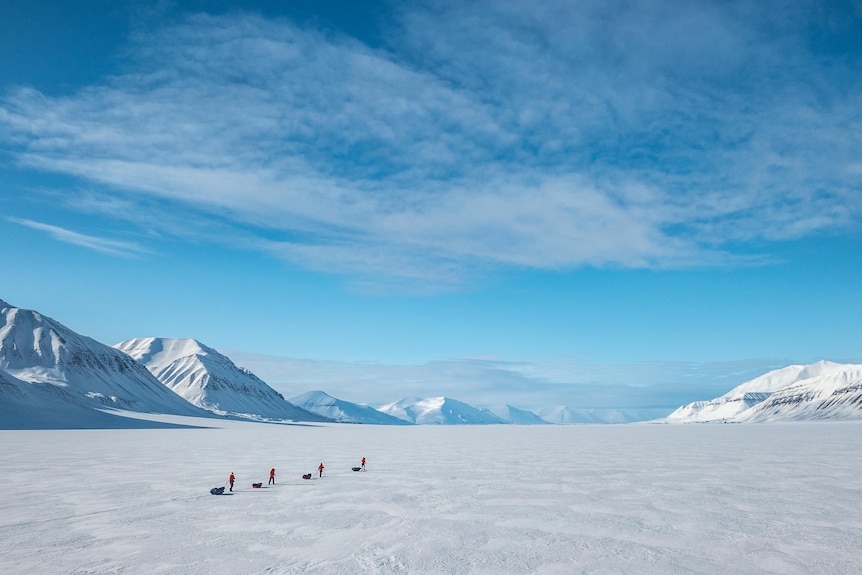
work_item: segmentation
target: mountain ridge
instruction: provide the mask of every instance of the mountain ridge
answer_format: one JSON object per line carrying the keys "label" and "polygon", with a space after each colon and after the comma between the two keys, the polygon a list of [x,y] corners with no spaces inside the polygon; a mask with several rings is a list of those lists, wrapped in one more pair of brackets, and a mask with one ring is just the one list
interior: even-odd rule
{"label": "mountain ridge", "polygon": [[662,420],[671,423],[712,422],[756,422],[862,418],[862,365],[837,363],[824,360],[807,365],[793,365],[772,371],[743,383],[717,398],[689,403],[674,411]]}
{"label": "mountain ridge", "polygon": [[472,424],[507,424],[511,422],[506,421],[489,411],[476,408],[463,402],[443,396],[422,399],[406,398],[381,406],[378,410],[411,423],[422,425],[435,424],[457,425]]}
{"label": "mountain ridge", "polygon": [[[0,428],[33,428],[144,427],[156,424],[123,422],[132,413],[153,413],[209,418],[224,416],[271,421],[335,421],[359,423],[442,425],[574,423],[624,423],[641,414],[643,410],[609,409],[576,409],[566,406],[549,406],[536,413],[507,405],[493,409],[479,408],[445,396],[403,399],[375,408],[338,399],[322,391],[309,391],[294,398],[313,410],[295,405],[249,370],[235,365],[230,358],[192,338],[135,338],[111,347],[74,331],[37,311],[17,308],[0,299]],[[713,399],[692,402],[654,420],[675,423],[724,421],[731,422],[759,422],[862,418],[862,365],[842,364],[824,360],[806,365],[790,365],[758,376]]]}
{"label": "mountain ridge", "polygon": [[125,353],[143,365],[157,379],[174,392],[193,404],[219,415],[228,415],[248,419],[287,420],[322,422],[331,420],[296,406],[288,401],[278,392],[248,370],[237,366],[226,356],[194,339],[188,338],[150,338],[129,339],[115,344],[115,348]]}
{"label": "mountain ridge", "polygon": [[395,425],[409,425],[409,422],[380,411],[367,405],[357,404],[336,398],[321,390],[315,390],[290,398],[291,403],[310,411],[338,422],[372,424]]}
{"label": "mountain ridge", "polygon": [[27,425],[28,421],[42,421],[44,425],[55,428],[86,427],[89,416],[96,425],[110,427],[147,426],[143,423],[122,422],[118,412],[153,413],[198,417],[212,417],[211,413],[202,410],[167,389],[142,366],[123,353],[97,341],[77,333],[59,322],[36,311],[14,307],[0,299],[0,373],[4,373],[1,398],[7,415],[0,426]]}

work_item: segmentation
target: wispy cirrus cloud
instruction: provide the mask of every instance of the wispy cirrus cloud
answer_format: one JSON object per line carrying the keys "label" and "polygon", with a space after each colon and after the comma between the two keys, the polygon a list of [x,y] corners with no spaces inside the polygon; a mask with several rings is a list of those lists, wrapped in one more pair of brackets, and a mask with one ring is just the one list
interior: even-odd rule
{"label": "wispy cirrus cloud", "polygon": [[47,234],[58,241],[82,247],[113,256],[135,257],[152,252],[148,249],[133,242],[105,238],[79,233],[62,227],[22,218],[8,217],[7,220]]}
{"label": "wispy cirrus cloud", "polygon": [[502,266],[561,270],[579,266],[666,267],[720,263],[750,256],[739,244],[786,240],[853,225],[862,210],[858,158],[862,148],[862,80],[853,72],[862,59],[858,46],[847,48],[811,39],[838,26],[860,27],[860,14],[830,14],[804,2],[781,10],[707,1],[672,10],[660,2],[562,3],[480,2],[403,5],[395,14],[382,48],[372,48],[348,36],[242,13],[222,17],[196,15],[132,39],[123,72],[65,97],[49,97],[24,87],[9,92],[0,102],[0,118],[18,161],[29,168],[70,174],[100,188],[100,193],[147,208],[135,211],[150,225],[162,219],[151,214],[180,204],[193,218],[217,217],[249,246],[303,266],[363,278],[393,278],[422,284],[455,285],[477,270]]}

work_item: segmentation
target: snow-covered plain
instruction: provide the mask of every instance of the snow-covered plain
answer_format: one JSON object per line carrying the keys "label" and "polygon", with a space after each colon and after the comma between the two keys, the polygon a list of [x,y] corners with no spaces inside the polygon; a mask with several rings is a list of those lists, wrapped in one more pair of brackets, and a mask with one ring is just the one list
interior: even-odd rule
{"label": "snow-covered plain", "polygon": [[[0,501],[0,572],[14,574],[282,574],[431,573],[750,574],[848,574],[862,572],[862,422],[777,423],[768,425],[388,426],[323,424],[291,425],[224,421],[210,429],[0,431],[0,460],[5,494]],[[213,497],[208,489],[224,484],[232,470],[237,476],[236,493]],[[277,468],[277,486],[266,487],[269,467]],[[351,471],[363,455],[368,459],[367,473]],[[316,466],[323,461],[325,476],[317,480]],[[313,472],[316,478],[305,482],[299,475]],[[251,482],[263,482],[265,488],[251,489]]]}

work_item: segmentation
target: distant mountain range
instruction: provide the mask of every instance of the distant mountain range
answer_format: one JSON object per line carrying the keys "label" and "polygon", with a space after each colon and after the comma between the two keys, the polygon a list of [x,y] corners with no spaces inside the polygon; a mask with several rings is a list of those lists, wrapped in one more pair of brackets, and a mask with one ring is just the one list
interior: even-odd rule
{"label": "distant mountain range", "polygon": [[535,413],[506,404],[507,405],[489,408],[492,413],[501,419],[516,424],[526,425],[547,424],[552,423],[544,419]]}
{"label": "distant mountain range", "polygon": [[701,422],[763,422],[862,418],[862,365],[836,363],[823,361],[808,365],[793,365],[771,372],[742,384],[723,395],[711,400],[694,402],[681,407],[669,415],[664,421],[684,423]]}
{"label": "distant mountain range", "polygon": [[436,397],[423,399],[404,399],[379,407],[379,411],[415,424],[443,424],[450,425],[473,424],[498,424],[511,423],[511,421],[505,420],[487,410],[481,410],[462,402],[446,397]]}
{"label": "distant mountain range", "polygon": [[291,398],[290,402],[306,410],[337,422],[391,425],[406,425],[411,423],[380,411],[369,406],[352,403],[331,396],[322,391],[310,391],[295,397]]}
{"label": "distant mountain range", "polygon": [[387,407],[400,406],[403,417],[333,397],[321,391],[308,392],[289,401],[250,371],[236,365],[227,357],[194,339],[166,338],[136,338],[109,346],[77,333],[56,321],[35,311],[18,308],[0,300],[0,429],[148,427],[158,425],[146,419],[129,418],[130,414],[165,414],[201,418],[226,417],[265,421],[337,422],[388,425],[433,424],[545,423],[534,414],[511,407],[509,419],[449,398],[437,398],[397,402]]}
{"label": "distant mountain range", "polygon": [[[111,347],[79,334],[36,311],[17,308],[0,300],[0,429],[103,428],[168,426],[135,414],[163,414],[200,418],[190,424],[207,425],[206,419],[225,417],[262,421],[336,422],[387,425],[453,425],[579,423],[620,423],[645,418],[642,413],[613,409],[575,409],[565,406],[548,407],[536,413],[507,405],[484,410],[448,397],[402,399],[376,408],[335,398],[322,391],[311,391],[288,400],[248,370],[237,366],[229,358],[193,339],[157,338],[130,339]],[[823,362],[805,366],[796,365],[776,370],[738,386],[723,396],[682,406],[661,422],[757,422],[819,419],[862,418],[862,366]]]}
{"label": "distant mountain range", "polygon": [[538,415],[547,422],[559,424],[591,424],[624,423],[651,420],[662,417],[666,414],[668,410],[646,409],[599,408],[583,409],[577,409],[562,405],[546,407],[538,411]]}

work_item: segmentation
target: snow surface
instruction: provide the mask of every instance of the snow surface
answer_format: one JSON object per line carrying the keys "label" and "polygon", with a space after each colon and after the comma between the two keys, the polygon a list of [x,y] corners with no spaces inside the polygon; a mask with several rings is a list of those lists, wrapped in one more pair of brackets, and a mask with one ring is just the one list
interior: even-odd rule
{"label": "snow surface", "polygon": [[[217,575],[402,573],[485,574],[848,574],[862,572],[862,445],[862,422],[780,423],[765,425],[404,426],[294,425],[223,421],[214,429],[31,431],[0,431],[0,467],[4,473],[4,496],[0,501],[0,573]],[[230,471],[237,475],[236,493],[212,497],[208,489],[224,484]],[[322,460],[326,466],[325,477],[304,482],[299,475],[313,472]],[[269,468],[276,468],[277,485],[266,487]],[[368,472],[350,471],[366,456]]]}

